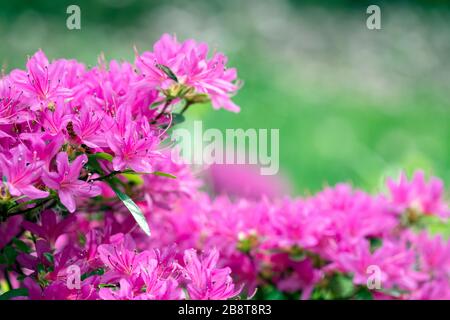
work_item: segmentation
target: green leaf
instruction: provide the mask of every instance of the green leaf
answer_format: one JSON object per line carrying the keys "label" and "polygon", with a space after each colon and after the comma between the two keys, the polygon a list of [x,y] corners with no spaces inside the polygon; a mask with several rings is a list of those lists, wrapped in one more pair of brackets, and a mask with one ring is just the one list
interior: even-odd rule
{"label": "green leaf", "polygon": [[97,157],[96,159],[95,155],[89,155],[88,157],[88,161],[87,166],[90,170],[95,172],[101,175],[103,175],[103,171],[99,163]]}
{"label": "green leaf", "polygon": [[161,64],[157,64],[156,67],[161,70],[171,79],[178,83],[178,79],[171,69],[170,68],[166,66]]}
{"label": "green leaf", "polygon": [[173,179],[177,179],[177,177],[171,174],[163,172],[158,171],[154,171],[156,172],[151,173],[157,176],[165,177]]}
{"label": "green leaf", "polygon": [[81,279],[83,282],[86,278],[96,275],[103,275],[105,271],[103,268],[100,268],[96,269],[90,272],[86,273],[85,272],[82,276],[81,274]]}
{"label": "green leaf", "polygon": [[357,300],[373,300],[373,294],[368,288],[364,287],[360,287],[356,293],[355,294],[354,298]]}
{"label": "green leaf", "polygon": [[54,264],[54,258],[52,254],[48,252],[44,252],[46,253],[43,253],[44,257],[52,264]]}
{"label": "green leaf", "polygon": [[44,274],[46,273],[45,266],[41,263],[40,262],[37,266],[37,270],[39,274]]}
{"label": "green leaf", "polygon": [[150,229],[145,217],[140,209],[129,196],[122,192],[118,189],[108,180],[110,186],[119,198],[132,214],[135,220],[142,230],[149,236],[151,235]]}
{"label": "green leaf", "polygon": [[117,289],[118,287],[117,285],[113,284],[99,284],[98,287],[101,288],[110,288]]}
{"label": "green leaf", "polygon": [[169,173],[161,172],[162,171],[157,171],[149,173],[143,172],[138,172],[131,170],[127,170],[123,172],[122,171],[122,175],[143,175],[152,174],[158,176],[165,177],[173,179],[177,179],[177,177]]}
{"label": "green leaf", "polygon": [[98,159],[99,159],[108,160],[106,161],[112,162],[113,158],[113,156],[107,153],[103,152],[98,152],[100,153],[96,153],[90,156]]}
{"label": "green leaf", "polygon": [[335,274],[330,280],[329,284],[329,288],[331,291],[335,299],[344,299],[350,297],[354,292],[354,288],[353,284],[352,279],[345,275],[341,274]]}
{"label": "green leaf", "polygon": [[12,298],[23,296],[28,296],[28,289],[24,288],[20,288],[16,289],[13,289],[4,293],[5,294],[0,295],[0,300],[8,300]]}
{"label": "green leaf", "polygon": [[15,249],[11,246],[7,246],[3,249],[6,260],[9,265],[10,264],[14,264],[17,256],[17,253]]}
{"label": "green leaf", "polygon": [[26,253],[30,253],[31,251],[31,250],[26,243],[19,239],[15,238],[14,237],[13,242],[14,244],[17,249],[22,252]]}

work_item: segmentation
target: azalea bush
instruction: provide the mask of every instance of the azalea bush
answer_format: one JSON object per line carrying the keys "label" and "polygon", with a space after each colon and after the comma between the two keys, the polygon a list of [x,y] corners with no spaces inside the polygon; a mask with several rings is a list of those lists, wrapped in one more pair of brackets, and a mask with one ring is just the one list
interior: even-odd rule
{"label": "azalea bush", "polygon": [[254,198],[214,196],[204,191],[203,182],[190,167],[172,159],[170,132],[195,104],[209,102],[214,108],[238,113],[239,107],[230,100],[240,87],[235,69],[227,67],[226,55],[215,52],[210,55],[208,45],[190,40],[180,42],[174,37],[165,34],[154,46],[152,52],[136,52],[135,63],[99,60],[99,65],[89,68],[77,61],[61,59],[50,62],[41,50],[28,59],[25,70],[14,70],[0,80],[0,170],[2,181],[0,188],[0,274],[2,298],[23,299],[277,299],[450,299],[450,243],[442,237],[430,235],[427,229],[430,219],[446,219],[450,212],[444,199],[443,183],[437,178],[427,179],[419,170],[410,181],[405,175],[386,181],[387,190],[374,195],[341,184],[305,198],[269,197],[262,187]]}

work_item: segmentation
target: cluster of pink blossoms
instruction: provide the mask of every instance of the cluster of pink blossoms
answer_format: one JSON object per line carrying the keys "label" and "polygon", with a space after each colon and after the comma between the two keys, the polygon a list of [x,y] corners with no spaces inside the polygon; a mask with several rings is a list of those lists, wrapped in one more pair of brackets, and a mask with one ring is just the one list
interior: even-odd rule
{"label": "cluster of pink blossoms", "polygon": [[[364,298],[387,299],[450,299],[450,241],[439,236],[427,234],[426,227],[430,220],[445,221],[450,212],[443,198],[444,192],[442,182],[436,178],[426,181],[423,172],[418,171],[409,182],[403,173],[399,180],[387,179],[387,193],[371,195],[345,184],[329,187],[311,197],[294,199],[284,198],[273,200],[263,197],[259,201],[244,199],[231,201],[223,195],[212,200],[202,192],[181,199],[169,210],[162,208],[147,215],[155,228],[150,247],[166,246],[176,242],[181,249],[193,247],[202,250],[218,249],[221,253],[221,263],[231,268],[237,282],[244,285],[247,296],[255,295],[260,298],[269,297],[274,291],[283,298],[322,299],[351,299]],[[373,279],[379,280],[380,287],[370,288]]]}
{"label": "cluster of pink blossoms", "polygon": [[[387,180],[387,193],[371,195],[343,183],[309,197],[294,199],[277,197],[273,179],[265,189],[263,179],[258,177],[259,190],[251,193],[251,199],[222,196],[213,197],[201,190],[202,183],[187,166],[173,162],[163,144],[178,116],[195,103],[210,102],[216,108],[239,111],[230,98],[238,89],[236,69],[225,69],[226,57],[218,52],[208,58],[208,47],[191,40],[180,43],[173,37],[165,34],[155,45],[152,52],[136,53],[135,64],[100,59],[99,65],[90,69],[75,60],[49,61],[41,50],[29,59],[25,70],[14,70],[0,81],[0,279],[8,297],[18,299],[229,299],[238,298],[351,299],[366,298],[389,299],[450,299],[450,243],[439,236],[428,235],[425,225],[433,215],[445,220],[450,212],[443,198],[443,183],[435,177],[428,182],[420,171],[409,181],[403,174],[399,180]],[[224,173],[212,185],[223,191],[227,189],[226,177],[234,180],[240,177]],[[246,180],[252,179],[252,172],[247,172]],[[246,193],[233,189],[233,195]]]}

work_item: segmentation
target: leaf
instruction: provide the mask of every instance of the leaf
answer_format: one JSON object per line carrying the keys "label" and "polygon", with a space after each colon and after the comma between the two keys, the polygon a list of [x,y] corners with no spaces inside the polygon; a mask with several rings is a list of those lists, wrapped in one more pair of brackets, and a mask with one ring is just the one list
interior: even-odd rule
{"label": "leaf", "polygon": [[17,249],[22,252],[26,253],[30,253],[31,250],[26,243],[19,239],[15,238],[14,237],[13,242],[14,244]]}
{"label": "leaf", "polygon": [[17,253],[15,249],[11,246],[7,246],[3,249],[6,259],[7,263],[11,265],[14,264],[17,256]]}
{"label": "leaf", "polygon": [[354,288],[353,284],[352,279],[342,274],[335,274],[330,280],[329,284],[328,286],[332,293],[334,298],[337,299],[344,299],[350,297],[354,292]]}
{"label": "leaf", "polygon": [[149,236],[151,235],[150,229],[145,217],[140,209],[129,196],[122,192],[118,189],[108,180],[109,184],[112,189],[123,203],[128,209],[133,216],[135,220],[142,230]]}
{"label": "leaf", "polygon": [[122,176],[126,178],[128,181],[137,185],[141,185],[145,182],[144,181],[141,176],[140,176],[135,173],[123,173]]}
{"label": "leaf", "polygon": [[96,153],[90,156],[93,157],[97,159],[101,159],[106,160],[110,162],[112,162],[113,158],[114,157],[110,154],[103,152],[98,152],[100,153]]}
{"label": "leaf", "polygon": [[44,257],[52,264],[54,264],[54,258],[52,254],[48,252],[44,253],[43,252]]}
{"label": "leaf", "polygon": [[173,179],[177,179],[177,177],[171,174],[163,172],[158,171],[154,171],[156,172],[151,173],[157,176],[165,177]]}
{"label": "leaf", "polygon": [[99,163],[97,157],[96,159],[95,155],[89,155],[88,157],[88,161],[87,166],[90,170],[102,175],[103,175],[103,171]]}
{"label": "leaf", "polygon": [[95,275],[102,275],[106,272],[105,271],[103,268],[99,268],[90,272],[84,273],[86,274],[81,275],[81,280],[84,281],[85,279]]}
{"label": "leaf", "polygon": [[16,289],[13,289],[8,291],[1,295],[0,296],[0,300],[9,300],[16,297],[24,296],[28,296],[28,289],[24,288],[20,288]]}
{"label": "leaf", "polygon": [[156,67],[162,71],[171,79],[178,83],[179,82],[177,77],[176,76],[170,68],[164,65],[160,64],[156,64]]}
{"label": "leaf", "polygon": [[131,170],[127,170],[123,172],[122,171],[122,175],[142,175],[153,174],[153,175],[165,177],[173,179],[177,179],[177,177],[169,173],[161,172],[162,171],[157,171],[149,173],[143,172],[138,172]]}
{"label": "leaf", "polygon": [[354,298],[357,300],[373,300],[373,294],[369,289],[365,287],[361,287],[355,294]]}

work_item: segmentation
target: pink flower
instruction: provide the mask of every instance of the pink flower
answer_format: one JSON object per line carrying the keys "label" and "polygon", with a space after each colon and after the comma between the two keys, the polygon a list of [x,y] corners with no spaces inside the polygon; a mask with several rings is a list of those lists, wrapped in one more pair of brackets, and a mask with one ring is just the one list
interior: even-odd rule
{"label": "pink flower", "polygon": [[14,70],[11,74],[11,78],[14,82],[14,85],[24,92],[25,96],[30,99],[31,109],[35,111],[44,109],[50,104],[56,103],[57,97],[70,97],[71,93],[70,89],[63,87],[62,81],[64,76],[65,64],[66,64],[65,60],[58,60],[50,63],[44,53],[40,50],[31,57],[27,63],[27,72],[19,70]]}
{"label": "pink flower", "polygon": [[73,129],[79,141],[75,141],[86,145],[91,148],[98,149],[107,147],[107,144],[105,134],[106,129],[103,120],[106,116],[103,112],[94,108],[89,107],[85,107],[80,111],[77,117],[73,119]]}
{"label": "pink flower", "polygon": [[397,182],[389,178],[386,183],[388,188],[393,206],[397,211],[402,212],[407,209],[417,210],[426,215],[437,215],[441,217],[446,217],[450,216],[450,211],[443,198],[444,194],[443,182],[439,179],[435,177],[431,177],[428,183],[425,180],[425,176],[423,171],[416,171],[410,183],[403,171],[400,175],[400,177]]}
{"label": "pink flower", "polygon": [[232,279],[230,275],[231,271],[229,268],[225,268],[221,269],[217,268],[217,263],[219,258],[219,254],[217,250],[212,250],[207,254],[199,258],[195,250],[186,250],[184,254],[185,274],[189,283],[187,289],[190,299],[197,300],[223,300],[232,298],[236,296],[240,293],[241,289],[236,289]]}
{"label": "pink flower", "polygon": [[25,220],[22,224],[25,229],[42,238],[46,240],[54,245],[59,236],[67,232],[69,227],[76,220],[74,215],[67,217],[58,222],[56,213],[50,210],[42,212],[41,217],[40,224],[34,223]]}
{"label": "pink flower", "polygon": [[14,216],[9,218],[1,223],[0,224],[0,251],[6,245],[19,233],[22,220],[22,216]]}
{"label": "pink flower", "polygon": [[98,254],[103,263],[109,268],[114,271],[114,274],[118,276],[130,276],[137,275],[140,271],[141,265],[148,256],[147,252],[138,253],[134,241],[129,235],[117,234],[110,238],[111,244],[103,244],[98,247]]}
{"label": "pink flower", "polygon": [[130,168],[136,172],[149,173],[153,172],[152,160],[160,156],[159,152],[155,150],[159,142],[159,138],[151,129],[145,118],[139,123],[132,121],[129,114],[125,108],[119,112],[117,123],[107,136],[107,142],[112,151],[114,152],[113,167],[115,171],[121,171]]}
{"label": "pink flower", "polygon": [[32,153],[22,144],[10,150],[11,156],[7,157],[6,152],[0,152],[0,168],[2,176],[6,179],[6,185],[11,195],[16,196],[24,195],[32,199],[46,198],[49,194],[48,192],[40,190],[34,186],[41,176],[44,162],[38,160],[35,153]]}
{"label": "pink flower", "polygon": [[[214,164],[209,168],[208,172],[211,178],[211,183],[215,193],[218,194],[224,194],[236,197],[258,200],[263,197],[267,197],[271,199],[281,198],[285,195],[290,193],[288,185],[280,176],[262,176],[260,173],[260,167],[256,165],[240,165]],[[245,184],[241,183],[246,180]]]}
{"label": "pink flower", "polygon": [[149,259],[146,264],[141,264],[141,276],[144,282],[145,286],[146,299],[157,300],[179,300],[182,298],[183,294],[178,282],[173,275],[174,270],[167,270],[169,272],[164,272],[165,270],[161,270],[157,260],[155,259]]}
{"label": "pink flower", "polygon": [[57,156],[56,160],[57,168],[57,172],[44,172],[42,179],[47,186],[52,189],[58,191],[58,194],[61,201],[71,213],[75,211],[76,208],[75,197],[95,197],[101,193],[101,189],[97,185],[83,181],[78,179],[83,165],[87,163],[87,155],[82,155],[78,157],[69,165],[68,156],[66,152],[60,152]]}
{"label": "pink flower", "polygon": [[42,111],[41,112],[40,124],[47,134],[51,136],[56,136],[64,134],[66,131],[67,124],[72,120],[72,116],[68,107],[62,98],[58,98],[55,103],[54,108],[50,109],[48,108]]}
{"label": "pink flower", "polygon": [[[413,235],[411,238],[413,244],[417,249],[420,257],[419,262],[421,265],[421,269],[435,278],[441,278],[446,279],[450,274],[450,240],[444,240],[440,235],[432,237],[424,232],[419,235]],[[450,278],[449,280],[449,286],[450,284]]]}
{"label": "pink flower", "polygon": [[159,41],[155,43],[153,52],[145,52],[136,58],[136,65],[143,75],[143,81],[151,85],[166,88],[170,87],[175,82],[162,70],[161,66],[168,67],[175,75],[180,83],[194,88],[197,93],[207,94],[211,100],[213,107],[217,109],[224,108],[230,111],[237,112],[241,109],[229,99],[240,88],[235,83],[237,77],[237,73],[235,69],[226,69],[227,57],[220,53],[215,53],[212,58],[208,58],[208,46],[204,43],[197,44],[192,38],[180,44],[175,37],[165,34]]}
{"label": "pink flower", "polygon": [[21,123],[32,118],[32,116],[28,112],[25,101],[23,101],[21,92],[17,90],[15,86],[11,81],[9,77],[5,77],[0,80],[0,125],[17,123]]}

